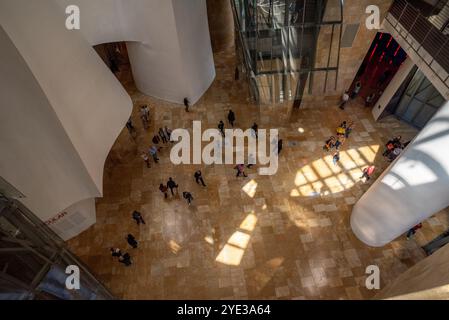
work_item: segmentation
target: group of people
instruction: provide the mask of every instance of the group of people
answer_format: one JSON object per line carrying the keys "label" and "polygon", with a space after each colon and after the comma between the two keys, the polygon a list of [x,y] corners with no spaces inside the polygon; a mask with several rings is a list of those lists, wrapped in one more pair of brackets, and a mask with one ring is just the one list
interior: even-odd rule
{"label": "group of people", "polygon": [[350,99],[355,99],[359,94],[362,87],[362,85],[360,81],[358,81],[355,85],[351,93],[347,90],[343,93],[339,107],[340,109],[344,110],[345,106]]}
{"label": "group of people", "polygon": [[[168,197],[168,191],[169,189],[171,193],[174,198],[177,194],[178,196],[178,191],[179,185],[174,181],[172,177],[170,177],[166,184],[161,183],[159,187],[159,189],[164,196],[165,199],[169,198]],[[194,177],[198,185],[199,184],[201,183],[205,188],[207,186],[206,185],[202,176],[202,174],[200,170],[199,170],[195,172]],[[184,199],[187,201],[188,205],[192,205],[191,204],[194,199],[190,191],[184,191],[182,194]]]}
{"label": "group of people", "polygon": [[157,162],[158,164],[159,160],[158,153],[161,151],[162,147],[158,147],[159,143],[162,142],[163,144],[167,144],[169,142],[173,142],[171,141],[171,137],[172,129],[171,131],[166,125],[164,129],[160,128],[159,129],[158,133],[154,135],[152,139],[153,145],[149,148],[147,152],[143,152],[142,151],[141,156],[145,163],[148,169],[149,168],[151,167],[150,160],[150,156],[156,164]]}
{"label": "group of people", "polygon": [[333,156],[333,162],[335,166],[340,159],[339,151],[341,147],[349,137],[354,128],[354,124],[352,121],[348,122],[344,120],[336,129],[336,136],[331,136],[325,143],[323,147],[324,151],[328,152],[335,148],[336,151]]}
{"label": "group of people", "polygon": [[[233,128],[235,123],[236,118],[235,113],[231,110],[229,110],[227,117],[229,123]],[[220,120],[218,124],[218,128],[221,133],[224,138],[225,136],[225,125],[223,121],[224,120]]]}
{"label": "group of people", "polygon": [[[122,253],[122,251],[118,248],[111,248],[110,250],[113,258],[116,257],[118,258],[118,262],[122,263],[126,266],[130,266],[132,263],[132,259],[130,254],[128,253]],[[132,219],[136,221],[137,225],[144,224],[145,224],[145,222],[141,213],[136,210],[132,212]],[[125,238],[129,245],[135,250],[138,246],[138,242],[135,237],[131,234],[128,234],[126,238]]]}
{"label": "group of people", "polygon": [[[325,143],[323,147],[324,151],[328,152],[335,148],[336,152],[333,155],[333,164],[336,166],[340,159],[340,154],[339,152],[341,147],[350,136],[354,128],[354,122],[352,121],[346,122],[348,121],[343,121],[336,129],[336,136],[331,136]],[[360,179],[365,179],[365,182],[368,182],[371,178],[375,170],[375,166],[371,165],[363,169],[363,173]]]}
{"label": "group of people", "polygon": [[410,142],[404,143],[401,142],[402,138],[401,136],[397,136],[392,139],[391,139],[385,144],[386,149],[383,154],[383,155],[387,160],[391,162],[395,160],[400,154],[402,151]]}

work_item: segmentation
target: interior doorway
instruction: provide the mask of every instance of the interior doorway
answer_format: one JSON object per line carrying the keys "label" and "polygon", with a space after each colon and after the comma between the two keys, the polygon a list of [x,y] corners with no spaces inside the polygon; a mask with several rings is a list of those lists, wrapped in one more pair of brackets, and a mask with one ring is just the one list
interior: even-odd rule
{"label": "interior doorway", "polygon": [[351,93],[357,82],[361,82],[361,89],[358,96],[362,97],[365,101],[368,96],[373,95],[372,101],[367,106],[369,107],[375,105],[385,89],[389,84],[402,64],[406,60],[407,56],[405,52],[389,33],[378,32],[361,66],[358,71],[356,76],[350,88]]}
{"label": "interior doorway", "polygon": [[134,83],[131,66],[128,53],[126,42],[115,42],[111,43],[100,44],[95,46],[94,45],[94,49],[111,71],[117,78],[122,84],[125,88]]}

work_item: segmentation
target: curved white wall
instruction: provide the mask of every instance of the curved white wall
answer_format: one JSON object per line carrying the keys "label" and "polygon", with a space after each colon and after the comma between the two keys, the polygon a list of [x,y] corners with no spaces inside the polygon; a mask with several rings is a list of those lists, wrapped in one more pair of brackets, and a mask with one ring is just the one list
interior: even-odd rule
{"label": "curved white wall", "polygon": [[426,126],[395,162],[391,165],[354,206],[351,218],[351,227],[357,237],[366,244],[377,247],[383,246],[406,232],[412,227],[439,211],[449,206],[449,101],[439,110]]}
{"label": "curved white wall", "polygon": [[[106,157],[132,111],[132,102],[129,96],[83,36],[78,32],[65,29],[65,16],[53,1],[1,0],[0,5],[0,91],[0,146],[2,153],[0,160],[0,174],[27,197],[21,201],[45,222],[70,206],[102,195],[103,170]],[[74,235],[86,228],[86,224],[80,223],[66,233]],[[86,210],[85,221],[95,221],[94,211]]]}
{"label": "curved white wall", "polygon": [[172,102],[181,103],[186,96],[193,104],[202,96],[211,84],[215,76],[215,70],[208,26],[206,0],[60,0],[56,0],[64,13],[66,6],[74,4],[80,6],[81,16],[81,31],[91,45],[121,41],[127,41],[129,55],[135,81],[139,90],[148,95]]}

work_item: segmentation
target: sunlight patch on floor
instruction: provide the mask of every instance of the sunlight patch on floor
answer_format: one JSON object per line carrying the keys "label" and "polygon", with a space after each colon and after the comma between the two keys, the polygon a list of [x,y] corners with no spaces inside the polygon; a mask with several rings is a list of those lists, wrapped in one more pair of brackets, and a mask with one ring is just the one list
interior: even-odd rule
{"label": "sunlight patch on floor", "polygon": [[374,162],[376,155],[380,149],[379,145],[372,145],[340,152],[340,162],[336,165],[333,164],[333,155],[328,155],[305,166],[298,170],[295,179],[295,184],[297,188],[292,189],[290,193],[290,197],[311,197],[319,195],[328,195],[338,193],[353,187],[360,179],[364,168]]}
{"label": "sunlight patch on floor", "polygon": [[176,254],[180,251],[182,247],[175,241],[174,240],[170,240],[168,244],[169,247],[172,253]]}
{"label": "sunlight patch on floor", "polygon": [[254,229],[257,223],[257,218],[256,213],[252,212],[247,215],[240,225],[238,230],[233,233],[216,258],[216,261],[222,263],[226,265],[236,266],[240,265],[241,262],[246,249],[247,248],[251,238],[251,233]]}
{"label": "sunlight patch on floor", "polygon": [[249,197],[254,198],[254,196],[255,196],[258,184],[255,180],[252,180],[248,182],[242,189]]}

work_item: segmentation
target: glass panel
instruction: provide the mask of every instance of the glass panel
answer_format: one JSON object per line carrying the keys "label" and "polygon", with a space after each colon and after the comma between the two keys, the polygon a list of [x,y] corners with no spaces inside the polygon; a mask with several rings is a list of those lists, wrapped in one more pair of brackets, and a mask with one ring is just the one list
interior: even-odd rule
{"label": "glass panel", "polygon": [[417,100],[412,100],[410,104],[408,106],[404,114],[403,115],[404,120],[408,122],[412,122],[412,121],[415,117],[420,109],[422,107],[423,103]]}
{"label": "glass panel", "polygon": [[410,84],[409,87],[406,92],[409,96],[413,95],[416,90],[421,83],[421,82],[424,77],[423,73],[419,71],[418,70],[415,75]]}
{"label": "glass panel", "polygon": [[433,106],[436,107],[441,107],[445,102],[445,100],[443,96],[437,92],[437,95],[435,97],[428,101],[428,104]]}
{"label": "glass panel", "polygon": [[412,123],[419,128],[423,128],[427,123],[433,116],[437,111],[438,109],[434,107],[428,105],[424,105],[421,109],[419,113],[415,118]]}
{"label": "glass panel", "polygon": [[424,102],[427,101],[428,98],[431,97],[435,90],[431,83],[430,82],[426,77],[420,86],[416,94],[416,98]]}

